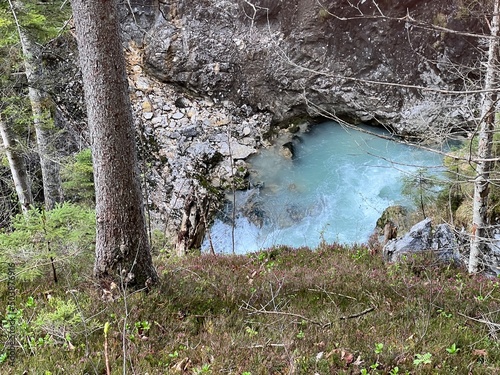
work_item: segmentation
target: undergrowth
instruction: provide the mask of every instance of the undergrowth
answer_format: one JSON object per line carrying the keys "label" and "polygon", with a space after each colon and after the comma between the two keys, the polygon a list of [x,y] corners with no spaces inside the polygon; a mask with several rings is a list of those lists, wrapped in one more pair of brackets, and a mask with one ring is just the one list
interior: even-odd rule
{"label": "undergrowth", "polygon": [[[206,255],[164,259],[161,253],[155,260],[162,280],[152,292],[123,292],[114,284],[107,290],[98,290],[90,277],[92,262],[87,262],[79,277],[67,277],[57,284],[48,276],[41,276],[35,281],[16,281],[14,311],[3,310],[2,330],[6,338],[11,323],[15,325],[16,355],[11,364],[0,346],[0,373],[5,374],[106,374],[106,357],[111,374],[455,374],[491,374],[500,372],[500,356],[498,335],[500,303],[499,280],[468,275],[463,269],[437,263],[431,256],[411,257],[400,263],[386,264],[362,246],[348,247],[323,244],[316,250],[280,247],[242,256],[218,256]],[[6,307],[8,296],[7,282],[0,283],[1,304]]]}

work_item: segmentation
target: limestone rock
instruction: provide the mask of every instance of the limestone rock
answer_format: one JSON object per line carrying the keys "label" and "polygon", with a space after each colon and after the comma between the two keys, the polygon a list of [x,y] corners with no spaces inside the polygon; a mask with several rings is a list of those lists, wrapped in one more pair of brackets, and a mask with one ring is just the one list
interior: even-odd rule
{"label": "limestone rock", "polygon": [[[328,1],[328,10],[336,16],[319,16],[317,0],[257,1],[253,10],[249,2],[215,0],[208,3],[203,0],[192,0],[189,6],[178,7],[175,20],[164,19],[161,13],[168,13],[168,5],[162,4],[155,20],[146,28],[144,58],[149,72],[164,81],[173,82],[224,103],[235,102],[240,113],[252,108],[272,112],[275,122],[306,114],[314,116],[330,112],[352,123],[366,121],[389,126],[401,135],[427,137],[431,128],[433,136],[441,130],[444,135],[457,123],[472,122],[471,115],[466,112],[462,97],[431,91],[402,90],[397,87],[363,84],[364,80],[389,82],[449,90],[463,90],[463,79],[453,65],[473,66],[480,57],[476,39],[450,34],[444,35],[431,30],[414,28],[402,19],[408,14],[417,19],[425,22],[434,18],[436,14],[446,14],[454,23],[452,28],[456,30],[479,30],[486,27],[483,20],[461,17],[459,0],[427,1],[423,7],[421,2],[392,0],[377,3],[364,1],[351,5],[343,0]],[[383,13],[387,18],[357,17],[361,13],[366,14]],[[183,27],[176,27],[175,21],[181,21]]]}
{"label": "limestone rock", "polygon": [[440,259],[448,261],[459,261],[460,257],[459,252],[459,243],[455,234],[448,224],[439,224],[434,231],[431,247],[433,251],[437,252]]}
{"label": "limestone rock", "polygon": [[239,143],[233,139],[231,139],[230,148],[227,141],[222,143],[220,147],[220,152],[226,156],[231,156],[235,160],[241,159],[245,159],[256,152],[256,149]]}
{"label": "limestone rock", "polygon": [[[135,87],[139,90],[143,91],[144,92],[148,92],[151,88],[151,83],[149,79],[143,76],[139,76],[135,83]],[[141,73],[136,70],[138,69],[135,69],[135,72],[139,73]]]}
{"label": "limestone rock", "polygon": [[401,260],[401,257],[408,254],[429,251],[434,252],[440,260],[447,261],[459,261],[458,248],[458,241],[452,229],[446,224],[439,224],[434,231],[432,230],[431,219],[428,218],[416,224],[403,236],[397,239],[391,240],[383,247],[383,255],[386,260],[392,262]]}
{"label": "limestone rock", "polygon": [[152,112],[153,110],[151,103],[149,100],[145,100],[142,104],[142,110],[145,112]]}
{"label": "limestone rock", "polygon": [[175,120],[178,120],[183,118],[184,116],[184,114],[180,112],[174,112],[176,113],[172,114],[171,118]]}

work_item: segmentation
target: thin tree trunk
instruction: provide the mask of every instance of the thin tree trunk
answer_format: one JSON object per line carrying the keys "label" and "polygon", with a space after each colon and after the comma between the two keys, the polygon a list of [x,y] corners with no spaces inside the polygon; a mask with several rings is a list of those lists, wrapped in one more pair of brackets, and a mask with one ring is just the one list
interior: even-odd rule
{"label": "thin tree trunk", "polygon": [[60,168],[57,159],[57,152],[53,143],[55,140],[54,127],[51,117],[51,111],[46,107],[50,100],[47,96],[42,95],[40,91],[31,87],[29,89],[29,96],[32,108],[32,112],[34,117],[33,121],[36,135],[37,145],[41,168],[44,196],[44,205],[47,210],[53,209],[56,203],[62,202],[62,193],[60,173]]}
{"label": "thin tree trunk", "polygon": [[158,277],[153,266],[148,238],[138,169],[134,127],[126,73],[126,69],[115,0],[73,0],[71,4],[75,23],[84,88],[92,149],[96,195],[96,216],[97,222],[95,276],[99,278],[108,278],[125,277],[126,283],[142,287],[155,282]]}
{"label": "thin tree trunk", "polygon": [[62,193],[59,166],[57,160],[57,151],[54,145],[54,138],[55,128],[51,116],[51,108],[53,104],[52,100],[45,94],[35,87],[41,83],[41,63],[39,59],[40,52],[38,47],[28,34],[17,21],[17,13],[25,7],[21,1],[9,1],[13,15],[16,20],[18,32],[24,57],[25,72],[29,86],[28,95],[31,103],[34,127],[36,135],[37,147],[40,160],[45,204],[45,208],[48,210],[52,209],[56,203],[62,201]]}
{"label": "thin tree trunk", "polygon": [[23,157],[17,150],[15,146],[15,141],[11,131],[9,128],[9,124],[0,117],[0,131],[5,151],[9,164],[15,188],[21,208],[22,212],[26,214],[33,202],[29,180]]}
{"label": "thin tree trunk", "polygon": [[[492,158],[493,135],[495,128],[495,108],[497,100],[496,92],[488,91],[484,94],[481,110],[481,119],[479,133],[478,156],[479,161],[476,170],[476,177],[474,181],[473,224],[473,231],[471,239],[468,273],[477,273],[479,270],[479,257],[485,245],[485,241],[488,237],[487,228],[487,214],[489,190],[490,183],[489,179],[493,164],[491,161],[484,161]],[[500,0],[494,0],[494,6],[493,15],[491,23],[491,35],[493,38],[489,39],[489,44],[487,68],[484,85],[484,90],[492,90],[496,88],[498,71],[498,66],[497,61],[499,49],[499,43],[498,39],[500,18],[499,14],[500,6]]]}

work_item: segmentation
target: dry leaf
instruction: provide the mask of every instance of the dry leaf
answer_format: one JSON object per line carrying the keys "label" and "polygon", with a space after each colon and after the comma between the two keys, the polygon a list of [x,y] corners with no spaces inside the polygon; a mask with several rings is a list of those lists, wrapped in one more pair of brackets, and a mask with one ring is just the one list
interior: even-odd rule
{"label": "dry leaf", "polygon": [[346,365],[347,365],[351,364],[354,360],[354,355],[351,353],[347,352],[345,355],[345,357],[343,358],[346,363]]}
{"label": "dry leaf", "polygon": [[474,349],[472,353],[474,356],[485,357],[488,355],[487,350],[483,349]]}

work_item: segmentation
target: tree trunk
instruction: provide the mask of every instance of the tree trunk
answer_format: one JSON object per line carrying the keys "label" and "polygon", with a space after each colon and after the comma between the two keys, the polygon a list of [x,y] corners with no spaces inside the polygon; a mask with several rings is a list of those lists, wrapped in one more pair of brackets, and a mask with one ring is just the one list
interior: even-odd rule
{"label": "tree trunk", "polygon": [[135,137],[123,49],[121,42],[119,24],[115,0],[72,0],[72,5],[77,37],[80,61],[83,79],[93,159],[96,196],[96,218],[97,222],[95,276],[101,279],[123,277],[128,284],[143,287],[155,282],[158,277],[152,261],[147,233],[137,161]]}
{"label": "tree trunk", "polygon": [[468,273],[477,273],[479,270],[479,256],[483,252],[488,235],[487,226],[488,224],[487,215],[489,188],[490,183],[489,179],[493,164],[492,162],[487,160],[492,158],[493,135],[495,128],[495,108],[497,100],[497,96],[494,90],[497,84],[498,66],[497,61],[499,49],[499,40],[498,42],[500,15],[499,17],[500,4],[500,0],[494,0],[494,6],[493,15],[491,23],[491,39],[489,39],[489,44],[487,68],[484,85],[484,89],[489,91],[485,92],[481,107],[481,121],[478,136],[479,140],[477,157],[478,161],[474,183],[473,220],[473,230],[471,240]]}
{"label": "tree trunk", "polygon": [[180,229],[177,236],[176,249],[176,254],[181,257],[186,255],[189,250],[198,249],[201,247],[206,230],[206,226],[205,219],[208,215],[209,206],[207,197],[202,198],[200,199],[193,191],[186,197],[184,205],[183,216]]}
{"label": "tree trunk", "polygon": [[9,164],[15,188],[21,208],[22,212],[26,214],[33,202],[31,191],[30,184],[23,157],[17,150],[15,146],[15,140],[9,128],[9,124],[0,117],[0,131],[5,151]]}
{"label": "tree trunk", "polygon": [[54,208],[55,204],[63,201],[62,193],[60,173],[56,147],[54,146],[55,138],[55,129],[51,115],[51,110],[47,107],[53,105],[50,98],[42,93],[36,88],[29,87],[29,98],[31,103],[32,111],[34,117],[33,121],[35,130],[37,147],[40,160],[44,197],[44,201],[45,209],[50,210]]}
{"label": "tree trunk", "polygon": [[[62,201],[62,193],[59,166],[57,159],[57,151],[54,145],[55,138],[54,133],[55,128],[51,116],[51,110],[53,106],[53,102],[47,95],[40,91],[37,87],[41,82],[41,61],[39,60],[40,52],[39,48],[27,32],[17,23],[17,28],[23,53],[24,59],[25,72],[29,87],[28,95],[31,103],[34,127],[36,135],[37,147],[40,160],[45,204],[45,208],[48,210],[52,209],[56,203]],[[16,13],[23,10],[24,6],[22,2],[18,1],[11,1],[10,4],[12,13],[17,22],[17,18]]]}

